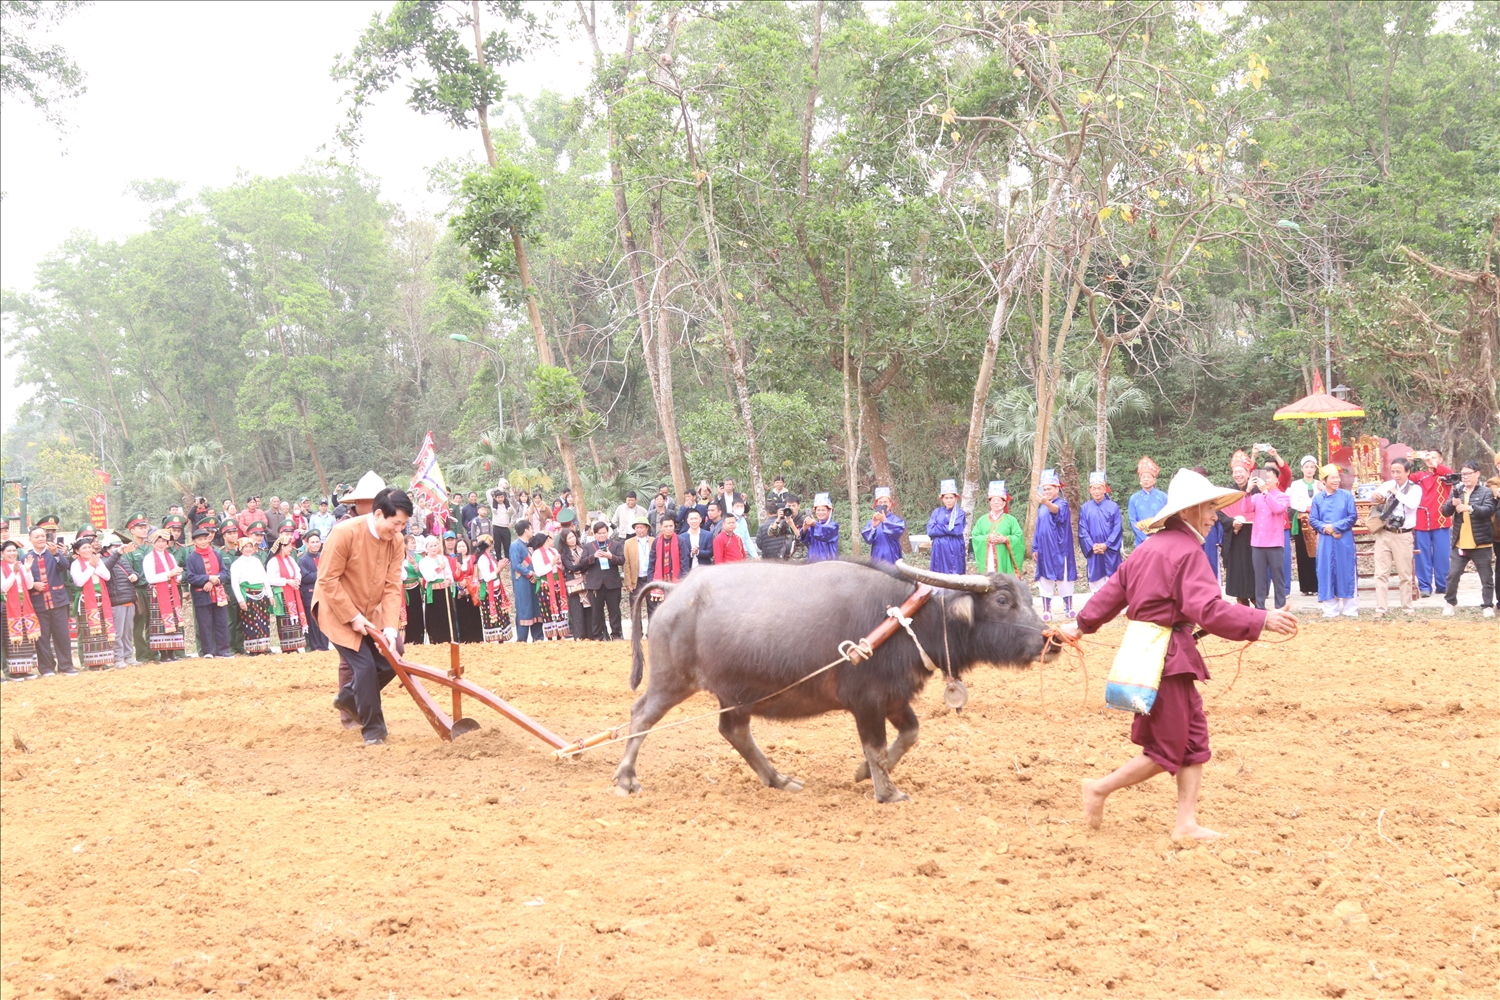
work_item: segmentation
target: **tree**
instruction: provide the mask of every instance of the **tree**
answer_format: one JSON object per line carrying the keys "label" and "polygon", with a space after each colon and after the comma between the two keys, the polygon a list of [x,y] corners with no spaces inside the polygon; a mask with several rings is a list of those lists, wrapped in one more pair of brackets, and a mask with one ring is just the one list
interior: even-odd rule
{"label": "tree", "polygon": [[184,509],[191,510],[194,499],[207,479],[220,471],[220,450],[216,442],[207,444],[193,444],[178,450],[159,448],[152,451],[139,465],[138,470],[154,489],[169,487],[182,497]]}
{"label": "tree", "polygon": [[43,45],[36,34],[62,21],[65,17],[88,5],[83,0],[5,0],[0,5],[0,98],[7,102],[20,98],[41,112],[54,128],[62,128],[64,121],[56,103],[78,97],[85,92],[84,73],[60,45]]}

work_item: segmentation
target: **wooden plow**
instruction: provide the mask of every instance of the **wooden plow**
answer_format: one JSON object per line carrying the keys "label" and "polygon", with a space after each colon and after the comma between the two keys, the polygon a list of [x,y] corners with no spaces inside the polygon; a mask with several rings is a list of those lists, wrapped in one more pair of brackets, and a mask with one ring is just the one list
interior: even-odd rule
{"label": "wooden plow", "polygon": [[[463,716],[462,697],[467,695],[494,710],[508,720],[545,743],[554,750],[564,749],[569,743],[489,691],[464,679],[457,644],[450,644],[450,668],[447,673],[406,660],[387,642],[381,633],[370,633],[371,641],[393,668],[397,677],[442,740],[450,742],[457,737],[482,728],[477,721]],[[419,679],[450,688],[452,697],[452,715],[445,714],[431,693],[419,683]]]}

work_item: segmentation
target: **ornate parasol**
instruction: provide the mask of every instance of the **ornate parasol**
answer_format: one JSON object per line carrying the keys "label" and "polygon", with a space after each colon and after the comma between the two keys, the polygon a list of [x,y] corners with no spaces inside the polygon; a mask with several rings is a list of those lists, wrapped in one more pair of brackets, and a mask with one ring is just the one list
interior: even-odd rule
{"label": "ornate parasol", "polygon": [[1308,419],[1324,419],[1365,416],[1364,410],[1358,406],[1326,393],[1316,392],[1280,408],[1273,415],[1273,420]]}

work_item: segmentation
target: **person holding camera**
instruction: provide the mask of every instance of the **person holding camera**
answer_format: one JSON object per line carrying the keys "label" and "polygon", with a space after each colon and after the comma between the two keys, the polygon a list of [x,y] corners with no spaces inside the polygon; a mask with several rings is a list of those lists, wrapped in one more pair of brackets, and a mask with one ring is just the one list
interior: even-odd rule
{"label": "person holding camera", "polygon": [[1278,488],[1276,473],[1269,468],[1251,473],[1246,501],[1249,506],[1252,563],[1255,576],[1255,606],[1264,611],[1268,589],[1272,591],[1274,608],[1286,608],[1288,588],[1284,563],[1284,544],[1290,498]]}
{"label": "person holding camera", "polygon": [[876,486],[874,490],[874,509],[871,519],[865,523],[861,535],[870,547],[870,556],[873,561],[893,564],[900,561],[903,553],[906,526],[904,520],[893,512],[893,499],[891,487]]}
{"label": "person holding camera", "polygon": [[813,517],[804,517],[800,526],[799,537],[806,547],[808,563],[838,559],[839,526],[832,518],[832,503],[828,493],[817,493],[814,498]]}
{"label": "person holding camera", "polygon": [[1494,573],[1492,564],[1494,535],[1493,519],[1496,511],[1496,497],[1489,487],[1480,482],[1480,470],[1478,462],[1470,460],[1462,466],[1459,481],[1448,500],[1441,506],[1441,512],[1452,519],[1452,546],[1449,556],[1449,572],[1446,585],[1444,615],[1452,616],[1457,603],[1457,593],[1461,576],[1469,563],[1473,563],[1481,581],[1481,601],[1484,617],[1494,617]]}
{"label": "person holding camera", "polygon": [[757,534],[756,543],[763,559],[776,560],[788,560],[794,551],[798,532],[793,520],[794,511],[791,505],[771,498],[766,505],[766,516],[762,518]]}
{"label": "person holding camera", "polygon": [[1414,553],[1414,534],[1422,498],[1422,488],[1410,479],[1409,459],[1397,457],[1391,461],[1392,478],[1383,483],[1371,497],[1378,505],[1389,505],[1384,516],[1385,526],[1374,534],[1375,618],[1384,618],[1388,603],[1388,579],[1393,565],[1398,575],[1400,604],[1409,616],[1415,613],[1413,601]]}

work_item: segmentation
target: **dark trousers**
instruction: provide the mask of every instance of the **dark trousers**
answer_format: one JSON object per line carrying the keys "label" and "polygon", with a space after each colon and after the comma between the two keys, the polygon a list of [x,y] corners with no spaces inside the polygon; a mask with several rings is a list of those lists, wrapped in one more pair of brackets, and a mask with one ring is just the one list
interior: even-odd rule
{"label": "dark trousers", "polygon": [[139,590],[136,605],[136,613],[133,628],[136,659],[143,663],[157,659],[149,644],[149,602]]}
{"label": "dark trousers", "polygon": [[583,606],[583,591],[567,594],[568,610],[569,636],[577,641],[592,638],[594,608]]}
{"label": "dark trousers", "polygon": [[1456,606],[1460,579],[1467,565],[1472,562],[1480,578],[1482,602],[1482,607],[1490,607],[1494,606],[1495,588],[1495,578],[1492,564],[1493,548],[1488,545],[1474,549],[1466,549],[1452,548],[1449,555],[1449,569],[1446,587],[1445,598],[1448,604]]}
{"label": "dark trousers", "polygon": [[228,608],[215,604],[199,605],[195,604],[193,609],[196,623],[200,654],[226,658],[233,655],[229,642],[229,623]]}
{"label": "dark trousers", "polygon": [[231,655],[245,655],[243,623],[241,619],[239,606],[237,601],[231,600],[226,608],[228,621],[228,633]]}
{"label": "dark trousers", "polygon": [[1308,552],[1304,534],[1299,531],[1294,538],[1294,544],[1296,560],[1296,571],[1298,583],[1301,593],[1305,596],[1317,595],[1318,589],[1315,557]]}
{"label": "dark trousers", "polygon": [[[589,590],[591,605],[591,622],[587,638],[598,640],[619,639],[623,638],[620,611],[621,589],[611,589]],[[606,612],[608,617],[609,632],[606,634]]]}
{"label": "dark trousers", "polygon": [[1274,548],[1268,547],[1252,547],[1251,551],[1255,576],[1256,608],[1264,610],[1268,588],[1268,578],[1274,589],[1274,607],[1279,608],[1286,604],[1287,590],[1284,573],[1285,550],[1279,546]]}
{"label": "dark trousers", "polygon": [[378,651],[369,637],[361,637],[361,646],[356,650],[334,643],[341,661],[341,668],[346,665],[352,673],[352,680],[342,687],[336,700],[347,705],[352,703],[354,713],[360,722],[363,736],[366,740],[386,738],[387,732],[381,701],[381,691],[395,676],[395,671]]}
{"label": "dark trousers", "polygon": [[[329,647],[329,641],[319,626],[316,617],[308,611],[306,617],[307,649],[311,651],[327,651]],[[304,609],[311,609],[313,589],[301,589],[300,593]]]}
{"label": "dark trousers", "polygon": [[60,670],[73,670],[71,638],[69,632],[69,612],[65,604],[49,610],[41,607],[41,597],[34,594],[32,598],[39,625],[39,635],[37,645],[39,674],[50,674]]}
{"label": "dark trousers", "polygon": [[511,527],[495,525],[491,528],[495,544],[494,552],[502,557],[508,553],[512,540]]}

